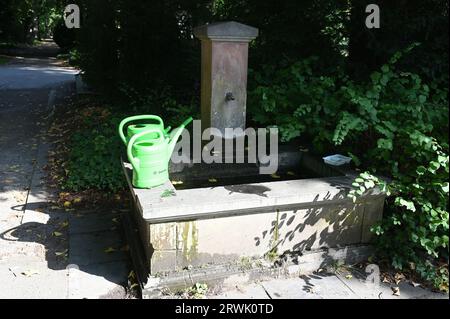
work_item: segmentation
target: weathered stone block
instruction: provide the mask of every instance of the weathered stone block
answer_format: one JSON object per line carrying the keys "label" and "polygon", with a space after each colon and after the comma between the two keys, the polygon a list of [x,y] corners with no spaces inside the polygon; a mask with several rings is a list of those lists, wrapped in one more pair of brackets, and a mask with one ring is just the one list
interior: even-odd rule
{"label": "weathered stone block", "polygon": [[288,252],[302,252],[306,250],[313,250],[325,247],[335,247],[361,243],[361,228],[364,216],[361,205],[338,205],[320,207],[293,211],[266,213],[255,215],[238,216],[216,219],[201,220],[177,224],[182,233],[177,245],[181,256],[178,260],[178,266],[182,268],[190,265],[197,266],[208,264],[222,264],[228,262],[238,262],[241,257],[253,257],[260,258],[272,251],[278,255]]}
{"label": "weathered stone block", "polygon": [[247,86],[248,42],[256,38],[258,34],[258,29],[235,22],[224,22],[201,26],[194,30],[194,35],[202,41],[202,63],[201,86],[201,102],[202,124],[203,128],[216,127],[226,139],[234,137],[225,135],[225,128],[240,128],[245,129]]}
{"label": "weathered stone block", "polygon": [[150,273],[153,275],[164,272],[169,272],[177,270],[176,265],[177,253],[175,250],[171,251],[160,251],[154,250],[151,257],[150,268]]}
{"label": "weathered stone block", "polygon": [[149,225],[150,241],[152,245],[154,250],[176,250],[176,243],[177,225],[174,223],[163,223],[161,224],[155,224]]}

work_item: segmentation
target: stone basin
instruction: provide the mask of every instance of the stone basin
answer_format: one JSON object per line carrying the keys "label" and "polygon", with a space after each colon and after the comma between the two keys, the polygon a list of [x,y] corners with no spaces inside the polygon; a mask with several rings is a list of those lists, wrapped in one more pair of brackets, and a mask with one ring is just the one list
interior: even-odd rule
{"label": "stone basin", "polygon": [[[184,272],[201,272],[200,280],[206,281],[213,274],[217,280],[217,268],[222,269],[221,282],[230,274],[241,271],[240,263],[244,260],[250,265],[273,264],[289,255],[289,261],[296,260],[298,264],[303,256],[319,251],[321,262],[329,258],[323,252],[332,249],[363,246],[369,243],[373,236],[369,229],[382,218],[385,194],[377,189],[370,190],[354,203],[347,196],[356,173],[348,169],[336,169],[316,159],[307,152],[285,150],[280,153],[280,173],[296,168],[308,173],[306,178],[268,181],[258,183],[232,184],[220,185],[220,178],[212,186],[177,189],[171,182],[153,189],[135,189],[131,184],[132,169],[128,163],[123,164],[135,206],[132,224],[136,225],[143,252],[140,256],[142,282],[150,282],[153,290],[160,290],[167,285],[175,287],[192,286],[192,282],[186,281],[192,275],[180,276]],[[170,176],[196,176],[201,179],[200,172],[205,176],[213,174],[217,176],[217,168],[200,167],[196,164],[179,169]],[[240,176],[231,165],[229,173],[224,165],[221,171],[223,175]],[[242,175],[251,175],[252,167],[242,167]],[[311,271],[313,263],[303,263],[304,271]],[[352,254],[360,259],[368,256],[363,254]],[[340,258],[347,258],[341,254]]]}

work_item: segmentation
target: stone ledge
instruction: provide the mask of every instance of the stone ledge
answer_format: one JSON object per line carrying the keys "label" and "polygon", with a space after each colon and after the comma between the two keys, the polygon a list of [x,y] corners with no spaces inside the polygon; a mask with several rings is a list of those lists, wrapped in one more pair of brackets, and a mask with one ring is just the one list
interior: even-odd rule
{"label": "stone ledge", "polygon": [[[346,197],[351,187],[352,177],[342,176],[251,184],[180,190],[176,191],[170,182],[152,189],[135,189],[131,183],[132,169],[129,164],[123,163],[124,170],[137,207],[145,221],[150,224],[227,217],[241,215],[259,214],[268,212],[292,210],[326,205],[351,203],[351,200]],[[368,201],[385,196],[379,190],[375,189],[368,192],[359,200]]]}
{"label": "stone ledge", "polygon": [[204,39],[204,38],[213,40],[232,41],[242,40],[243,41],[248,42],[256,38],[259,32],[257,28],[246,25],[233,21],[227,22],[221,22],[208,24],[198,27],[194,28],[194,34],[197,38]]}
{"label": "stone ledge", "polygon": [[356,245],[342,248],[318,250],[304,253],[304,254],[277,267],[267,267],[267,266],[247,268],[238,264],[216,265],[201,269],[185,270],[178,272],[174,272],[167,276],[163,277],[150,276],[143,288],[142,294],[144,299],[159,298],[166,292],[174,293],[191,287],[196,283],[206,283],[210,289],[219,290],[238,284],[283,277],[287,278],[302,275],[308,275],[315,271],[331,266],[337,261],[341,261],[345,264],[354,264],[364,261],[373,254],[373,248],[368,245]]}

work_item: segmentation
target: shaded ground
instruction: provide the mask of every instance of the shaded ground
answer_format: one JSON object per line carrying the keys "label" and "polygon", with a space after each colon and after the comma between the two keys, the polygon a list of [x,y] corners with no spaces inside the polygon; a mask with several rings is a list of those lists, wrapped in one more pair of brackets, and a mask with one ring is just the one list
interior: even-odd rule
{"label": "shaded ground", "polygon": [[33,45],[26,44],[6,45],[0,46],[0,54],[11,56],[22,57],[29,57],[34,58],[39,57],[41,58],[56,57],[56,55],[60,53],[60,49],[52,40],[43,40],[38,42]]}
{"label": "shaded ground", "polygon": [[[52,149],[54,143],[61,142],[56,138],[48,136],[48,130],[55,105],[73,92],[75,70],[61,67],[59,61],[53,58],[15,58],[0,68],[0,149],[2,153],[0,162],[0,298],[125,298],[125,290],[121,285],[126,283],[129,269],[127,252],[120,231],[120,213],[111,211],[101,212],[81,212],[62,208],[56,204],[58,195],[48,188],[44,180],[46,173],[43,168],[47,163],[47,152]],[[55,53],[53,45],[47,45],[38,49],[41,56]],[[35,55],[32,49],[27,55]]]}

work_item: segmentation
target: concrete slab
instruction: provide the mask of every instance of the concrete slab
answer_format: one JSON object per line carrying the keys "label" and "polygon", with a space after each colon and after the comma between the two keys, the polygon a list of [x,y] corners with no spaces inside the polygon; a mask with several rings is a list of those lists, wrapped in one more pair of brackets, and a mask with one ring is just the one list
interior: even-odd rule
{"label": "concrete slab", "polygon": [[70,216],[69,227],[69,234],[73,235],[76,234],[80,234],[96,232],[107,231],[112,231],[116,230],[120,222],[120,213],[100,213],[100,214],[72,215]]}
{"label": "concrete slab", "polygon": [[[407,282],[403,282],[398,285],[400,289],[400,296],[395,296],[391,288],[393,285],[382,283],[378,286],[371,285],[367,285],[364,279],[336,274],[327,274],[322,274],[304,275],[299,278],[289,278],[269,279],[261,282],[244,284],[217,294],[211,294],[206,297],[210,299],[243,299],[258,298],[263,299],[268,297],[272,299],[449,299],[448,294],[438,293],[419,287],[414,287]],[[266,296],[264,296],[260,288],[262,288]]]}
{"label": "concrete slab", "polygon": [[69,276],[68,283],[68,298],[73,299],[123,299],[126,295],[126,290],[122,287],[127,284],[126,280],[128,275],[129,269],[128,264],[121,261],[119,262],[115,262],[99,264],[93,264],[85,266],[71,268],[68,272]]}
{"label": "concrete slab", "polygon": [[[380,282],[379,284],[369,283],[359,273],[351,272],[352,276],[351,278],[341,274],[337,274],[336,277],[360,298],[363,299],[448,299],[448,295],[431,291],[420,287],[415,287],[408,282],[404,281],[399,283],[398,285]],[[399,287],[400,296],[394,295],[393,289],[391,288]]]}
{"label": "concrete slab", "polygon": [[273,280],[261,283],[261,284],[266,290],[269,295],[274,299],[337,299],[348,298],[352,299],[358,297],[335,276],[322,276],[310,275],[308,276],[302,276],[301,278],[283,279]]}
{"label": "concrete slab", "polygon": [[20,260],[0,262],[0,299],[63,299],[67,297],[68,278],[66,269],[56,271],[48,268],[47,262],[32,260],[25,258],[21,258]]}
{"label": "concrete slab", "polygon": [[[2,152],[0,159],[0,298],[22,298],[26,299],[39,298],[123,298],[125,291],[121,285],[126,281],[129,270],[127,256],[120,232],[110,230],[113,226],[112,215],[92,215],[79,220],[73,221],[70,247],[67,247],[67,228],[62,223],[66,221],[68,213],[51,209],[48,203],[48,194],[42,179],[46,174],[42,167],[46,164],[48,147],[45,141],[48,123],[56,101],[74,92],[73,74],[77,71],[59,67],[56,60],[40,59],[23,59],[23,61],[0,68],[0,148]],[[67,261],[64,257],[69,248],[69,261],[78,263],[78,269],[74,272],[66,269]],[[118,250],[104,253],[110,247]],[[54,236],[56,229],[60,234]]]}
{"label": "concrete slab", "polygon": [[107,263],[117,261],[126,261],[128,257],[126,251],[124,251],[124,243],[117,232],[115,236],[110,232],[94,232],[95,233],[72,234],[69,239],[69,263],[77,265],[81,267],[82,266],[90,265],[98,263]]}
{"label": "concrete slab", "polygon": [[211,297],[210,299],[270,299],[270,298],[263,286],[260,284],[252,284],[245,286],[238,286],[235,290],[225,291]]}

